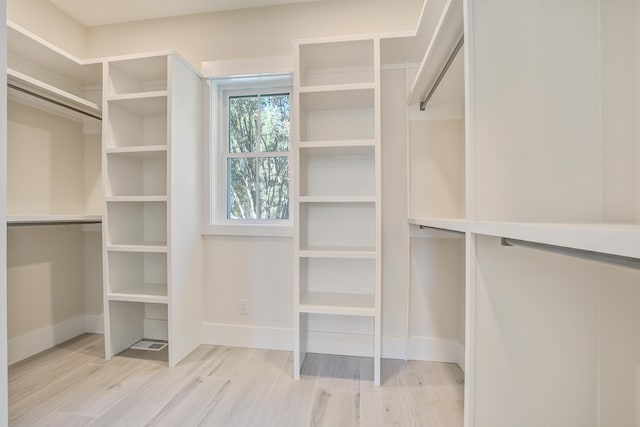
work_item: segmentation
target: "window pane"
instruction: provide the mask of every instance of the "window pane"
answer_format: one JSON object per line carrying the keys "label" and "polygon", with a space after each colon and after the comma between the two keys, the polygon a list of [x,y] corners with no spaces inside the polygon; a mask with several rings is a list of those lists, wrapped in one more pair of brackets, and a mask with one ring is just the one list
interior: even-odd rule
{"label": "window pane", "polygon": [[287,157],[259,158],[259,171],[260,175],[259,179],[260,191],[260,219],[289,219],[289,170]]}
{"label": "window pane", "polygon": [[242,96],[240,97],[229,97],[229,152],[235,153],[240,152],[252,152],[257,151],[258,133],[259,96]]}
{"label": "window pane", "polygon": [[288,151],[290,138],[290,119],[289,94],[278,94],[276,95],[263,95],[261,98],[260,112],[261,116],[261,151]]}
{"label": "window pane", "polygon": [[228,219],[257,219],[257,200],[256,177],[256,158],[230,158],[227,163],[228,207]]}

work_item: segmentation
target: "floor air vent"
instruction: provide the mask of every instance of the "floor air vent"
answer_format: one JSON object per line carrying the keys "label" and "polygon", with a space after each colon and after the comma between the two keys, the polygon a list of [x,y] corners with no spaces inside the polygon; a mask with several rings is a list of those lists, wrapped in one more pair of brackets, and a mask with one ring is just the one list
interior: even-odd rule
{"label": "floor air vent", "polygon": [[167,347],[168,344],[163,342],[157,342],[153,341],[141,340],[136,343],[129,348],[132,349],[137,350],[156,351],[160,351]]}

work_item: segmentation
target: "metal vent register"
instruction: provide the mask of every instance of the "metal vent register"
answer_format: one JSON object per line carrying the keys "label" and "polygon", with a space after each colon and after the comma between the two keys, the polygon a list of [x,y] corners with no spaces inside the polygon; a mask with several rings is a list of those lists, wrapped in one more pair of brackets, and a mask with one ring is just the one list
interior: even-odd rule
{"label": "metal vent register", "polygon": [[141,340],[136,343],[129,348],[132,349],[137,350],[156,351],[160,351],[167,347],[168,344],[163,342],[157,342],[153,341]]}

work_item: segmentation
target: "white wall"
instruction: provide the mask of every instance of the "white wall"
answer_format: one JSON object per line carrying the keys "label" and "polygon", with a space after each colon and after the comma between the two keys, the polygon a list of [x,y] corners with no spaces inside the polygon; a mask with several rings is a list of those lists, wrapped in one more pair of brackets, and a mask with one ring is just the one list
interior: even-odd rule
{"label": "white wall", "polygon": [[602,153],[600,137],[599,5],[597,1],[574,0],[559,2],[514,2],[507,0],[489,0],[474,4],[471,26],[474,64],[470,64],[470,76],[474,91],[471,117],[475,157],[477,217],[481,220],[564,222],[600,222],[602,215]]}
{"label": "white wall", "polygon": [[[638,81],[636,85],[636,114],[635,118],[636,128],[636,139],[640,145],[640,81]],[[640,40],[640,5],[636,0],[635,15],[635,40]],[[637,211],[636,222],[640,223],[640,183],[637,187],[636,202],[637,202],[636,213]],[[637,42],[635,48],[636,70],[640,70],[640,42]],[[636,150],[636,160],[637,158],[636,167],[637,175],[640,179],[640,149],[637,145]],[[640,73],[636,72],[636,77],[640,78]]]}
{"label": "white wall", "polygon": [[8,231],[8,271],[7,275],[8,291],[8,347],[10,364],[78,335],[84,328],[83,244],[83,234],[81,226],[66,225],[60,226],[10,227]]}
{"label": "white wall", "polygon": [[49,225],[43,226],[9,227],[7,249],[8,269],[7,273],[8,327],[8,339],[9,365],[85,332],[102,332],[102,314],[101,239],[100,232],[85,232],[82,225]]}
{"label": "white wall", "polygon": [[381,150],[382,168],[382,268],[382,335],[388,337],[404,337],[406,324],[408,282],[406,261],[408,254],[408,230],[406,220],[407,215],[406,164],[406,105],[404,96],[406,89],[406,70],[401,68],[395,69],[383,70],[381,74],[381,106],[382,128]]}
{"label": "white wall", "polygon": [[[8,425],[8,386],[7,355],[7,285],[6,276],[7,268],[6,261],[7,257],[6,244],[6,173],[0,173],[0,180],[0,303],[0,425]],[[7,114],[6,101],[6,43],[1,43],[0,48],[0,171],[6,171],[6,118]],[[0,0],[0,40],[6,40],[6,0]]]}
{"label": "white wall", "polygon": [[637,162],[640,150],[640,134],[638,130],[640,78],[640,59],[638,55],[640,30],[638,22],[636,9],[640,10],[640,0],[624,0],[622,1],[600,1],[600,50],[601,60],[602,132],[603,190],[603,217],[606,222],[634,222],[639,218],[638,197],[640,190],[640,166]]}
{"label": "white wall", "polygon": [[167,49],[174,49],[198,67],[202,61],[283,55],[291,55],[291,40],[298,38],[370,33],[384,31],[398,31],[415,30],[423,0],[396,0],[392,2],[383,0],[331,0],[318,2],[194,15],[172,18],[94,27],[88,29],[88,52],[91,57]]}
{"label": "white wall", "polygon": [[53,5],[47,0],[7,0],[7,15],[8,19],[15,23],[24,27],[33,33],[58,46],[64,49],[77,57],[82,58],[86,56],[86,45],[87,29],[82,25]]}
{"label": "white wall", "polygon": [[[8,234],[8,317],[9,363],[13,363],[86,331],[100,332],[102,310],[101,249],[100,232],[87,232],[79,225],[61,226],[11,227]],[[100,161],[101,157],[101,142],[99,134],[84,135],[82,124],[9,100],[7,131],[8,180],[7,209],[10,214],[17,215],[101,213]]]}
{"label": "white wall", "polygon": [[16,102],[10,101],[8,111],[8,195],[8,214],[13,215],[46,214],[68,214],[84,212],[84,166],[82,125]]}
{"label": "white wall", "polygon": [[610,266],[602,266],[602,279],[600,289],[599,360],[599,426],[640,426],[640,340],[637,339],[640,322],[640,311],[638,307],[640,303],[640,271]]}
{"label": "white wall", "polygon": [[10,227],[8,234],[8,261],[9,339],[16,338],[39,329],[71,319],[84,313],[83,270],[83,246],[82,229],[78,226],[67,225],[63,226]]}
{"label": "white wall", "polygon": [[[403,337],[408,331],[409,337],[407,352],[408,358],[453,361],[460,361],[464,339],[464,238],[434,237],[433,233],[413,231],[410,242],[407,221],[407,130],[411,132],[417,130],[411,126],[407,129],[407,115],[415,116],[415,111],[407,111],[406,100],[407,74],[413,75],[404,68],[384,70],[382,74],[382,99],[383,225],[383,336],[387,337],[386,356],[392,356],[391,337]],[[422,172],[431,167],[421,162],[426,156],[419,157],[419,149],[436,146],[438,142],[431,139],[432,133],[412,133],[411,174]],[[420,196],[432,189],[424,180],[414,176],[411,192],[412,206],[426,198]],[[463,142],[447,140],[455,152],[463,146]],[[407,259],[410,253],[409,269],[410,283],[407,275]],[[460,216],[461,205],[452,216]],[[462,195],[463,191],[457,187],[456,195]],[[418,110],[418,105],[408,107]],[[459,119],[457,129],[461,129]]]}
{"label": "white wall", "polygon": [[598,409],[598,357],[599,287],[601,283],[600,264],[545,252],[515,247],[501,247],[498,238],[477,237],[477,248],[475,317],[476,321],[475,352],[475,413],[473,417],[476,426],[506,427],[511,426],[596,426]]}
{"label": "white wall", "polygon": [[[522,3],[493,0],[474,3],[471,26],[474,48],[470,73],[474,88],[471,113],[476,172],[478,218],[492,220],[594,222],[638,222],[638,60],[637,16],[639,2],[606,0]],[[476,246],[474,318],[475,363],[473,416],[475,426],[621,426],[640,425],[639,347],[637,341],[640,294],[637,285],[640,278],[638,271],[517,247],[501,247],[498,238],[478,237]]]}
{"label": "white wall", "polygon": [[461,350],[464,342],[464,271],[465,259],[464,255],[465,243],[464,236],[438,237],[417,236],[421,233],[414,232],[415,237],[411,239],[411,266],[410,335],[416,340],[435,339],[458,342]]}
{"label": "white wall", "polygon": [[[84,315],[93,316],[95,321],[101,322],[103,311],[103,296],[102,279],[103,275],[102,266],[102,239],[101,228],[98,224],[97,226],[87,226],[83,227],[83,275]],[[93,330],[97,333],[100,329],[101,325],[98,323],[98,328]]]}
{"label": "white wall", "polygon": [[[204,259],[203,302],[203,342],[232,345],[290,349],[293,342],[293,242],[292,238],[266,237],[217,236],[204,237],[203,247]],[[239,309],[240,299],[248,299],[248,315],[241,315]]]}

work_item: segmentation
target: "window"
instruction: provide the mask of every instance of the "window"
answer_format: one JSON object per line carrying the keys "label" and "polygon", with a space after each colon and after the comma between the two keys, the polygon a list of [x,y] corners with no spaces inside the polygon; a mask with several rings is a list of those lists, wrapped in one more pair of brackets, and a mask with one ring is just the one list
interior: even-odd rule
{"label": "window", "polygon": [[289,220],[289,188],[290,144],[290,91],[286,89],[271,89],[232,91],[223,91],[224,120],[223,124],[224,146],[222,165],[225,171],[226,220],[246,222]]}

